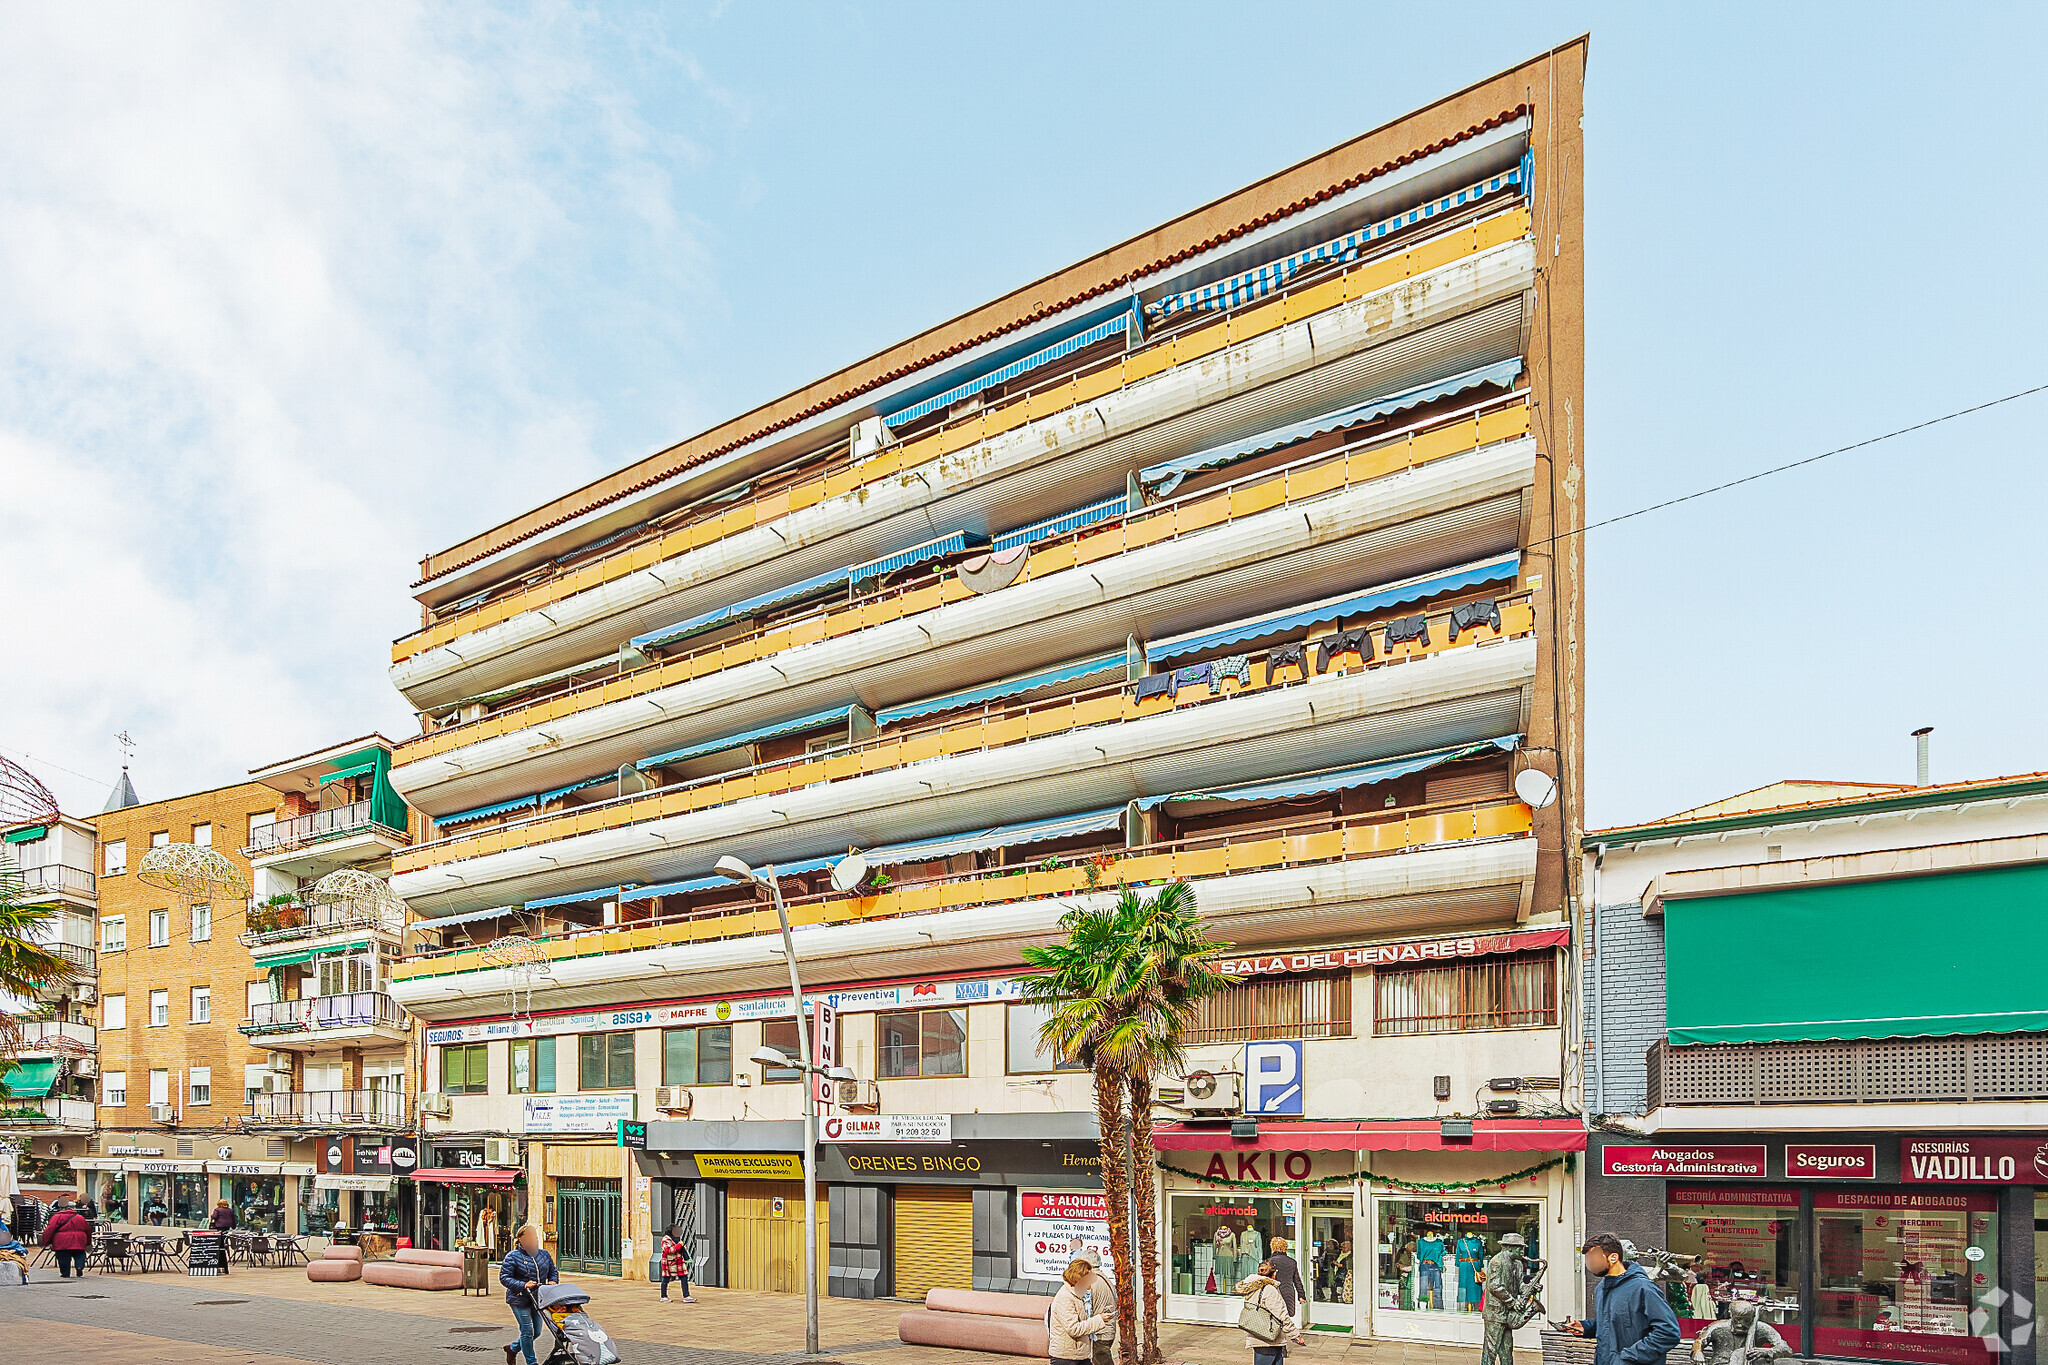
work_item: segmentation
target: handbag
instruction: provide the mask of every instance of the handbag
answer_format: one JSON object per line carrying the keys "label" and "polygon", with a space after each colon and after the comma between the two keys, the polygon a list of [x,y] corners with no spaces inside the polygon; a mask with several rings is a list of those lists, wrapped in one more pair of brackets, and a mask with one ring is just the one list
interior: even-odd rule
{"label": "handbag", "polygon": [[1259,1290],[1245,1297],[1237,1325],[1251,1338],[1269,1345],[1279,1344],[1287,1334],[1290,1324],[1273,1313],[1258,1302]]}

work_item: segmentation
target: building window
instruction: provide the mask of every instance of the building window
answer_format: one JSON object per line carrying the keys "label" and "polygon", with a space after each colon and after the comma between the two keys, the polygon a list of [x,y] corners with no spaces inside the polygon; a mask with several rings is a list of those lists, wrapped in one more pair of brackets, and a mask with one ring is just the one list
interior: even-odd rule
{"label": "building window", "polygon": [[272,1002],[271,986],[267,980],[247,983],[245,991],[247,1011],[245,1017],[252,1020],[257,1016],[258,1007]]}
{"label": "building window", "polygon": [[252,813],[248,818],[248,847],[252,849],[266,846],[271,842],[270,838],[275,821],[275,814],[271,812]]}
{"label": "building window", "polygon": [[315,961],[321,995],[335,996],[355,993],[374,992],[379,989],[376,959],[371,955],[324,956]]}
{"label": "building window", "polygon": [[663,1032],[663,1085],[722,1085],[732,1083],[732,1032],[729,1024],[695,1028],[674,1029]]}
{"label": "building window", "polygon": [[125,874],[127,848],[125,840],[108,841],[104,846],[104,868],[103,875],[110,876]]}
{"label": "building window", "polygon": [[101,951],[106,952],[125,951],[126,940],[125,933],[125,915],[103,916],[100,921],[102,938]]}
{"label": "building window", "polygon": [[105,1030],[124,1029],[126,1025],[126,994],[113,994],[105,996],[102,1000],[100,1028]]}
{"label": "building window", "polygon": [[1500,1249],[1501,1236],[1518,1232],[1527,1242],[1526,1256],[1541,1257],[1541,1207],[1534,1203],[1494,1201],[1381,1199],[1377,1204],[1379,1233],[1378,1308],[1441,1313],[1478,1313],[1481,1303],[1485,1261]]}
{"label": "building window", "polygon": [[1435,967],[1377,971],[1375,980],[1377,1034],[1406,1035],[1464,1031],[1555,1026],[1556,1020],[1556,953],[1547,952],[1497,957]]}
{"label": "building window", "polygon": [[1007,1070],[1009,1074],[1042,1074],[1057,1071],[1086,1071],[1088,1066],[1076,1059],[1062,1059],[1045,1050],[1040,1040],[1040,1030],[1052,1011],[1046,1006],[1013,1003],[1007,1006]]}
{"label": "building window", "polygon": [[102,1103],[110,1107],[124,1107],[127,1102],[127,1083],[125,1071],[109,1071],[102,1074]]}
{"label": "building window", "polygon": [[148,1072],[148,1092],[150,1106],[164,1106],[170,1104],[170,1073],[168,1069],[153,1069]]}
{"label": "building window", "polygon": [[210,1067],[194,1067],[189,1071],[188,1076],[190,1096],[189,1103],[194,1106],[209,1105],[211,1101]]}
{"label": "building window", "polygon": [[213,843],[213,826],[209,823],[202,823],[193,825],[191,841],[193,845],[200,847],[211,847]]}
{"label": "building window", "polygon": [[[1724,1314],[1727,1305],[1738,1299],[1796,1302],[1800,1293],[1792,1245],[1799,1218],[1799,1192],[1793,1188],[1753,1187],[1694,1188],[1671,1185],[1667,1192],[1667,1247],[1690,1257],[1696,1284],[1688,1288],[1686,1318],[1699,1319],[1688,1326],[1688,1335]],[[1797,1342],[1796,1323],[1774,1323],[1789,1342]]]}
{"label": "building window", "polygon": [[482,1042],[457,1046],[444,1046],[441,1050],[441,1092],[449,1094],[482,1094],[488,1092],[487,1045]]}
{"label": "building window", "polygon": [[557,1039],[549,1037],[511,1041],[509,1045],[511,1088],[514,1093],[553,1093],[556,1089],[555,1055]]}
{"label": "building window", "polygon": [[1278,1039],[1349,1037],[1351,1033],[1351,975],[1348,971],[1319,975],[1250,980],[1200,1002],[1187,1036],[1188,1043],[1220,1043]]}
{"label": "building window", "polygon": [[878,1041],[882,1078],[906,1078],[966,1075],[966,1010],[942,1009],[907,1013],[880,1014],[877,1019]]}
{"label": "building window", "polygon": [[[796,1019],[770,1020],[763,1024],[763,1042],[768,1047],[773,1048],[794,1061],[803,1059]],[[800,1081],[804,1074],[798,1066],[784,1067],[764,1066],[762,1078],[765,1083],[784,1083]],[[836,1037],[832,1056],[839,1056]]]}
{"label": "building window", "polygon": [[582,1035],[578,1041],[579,1066],[578,1081],[580,1090],[629,1089],[634,1086],[634,1035],[631,1031],[617,1033]]}
{"label": "building window", "polygon": [[168,989],[149,991],[150,1027],[164,1027],[168,1025],[169,1017]]}
{"label": "building window", "polygon": [[1921,1361],[1945,1358],[1972,1333],[1971,1313],[2000,1285],[1999,1194],[1992,1192],[1944,1190],[1920,1192],[1820,1189],[1813,1193],[1815,1291],[1812,1350],[1817,1355]]}
{"label": "building window", "polygon": [[210,941],[212,930],[211,905],[196,904],[191,907],[191,938],[193,942]]}
{"label": "building window", "polygon": [[168,846],[170,840],[168,831],[152,833],[150,840],[152,849],[163,848]]}
{"label": "building window", "polygon": [[148,911],[148,921],[149,946],[153,948],[167,946],[169,942],[169,913],[167,909]]}
{"label": "building window", "polygon": [[190,1022],[196,1024],[211,1023],[210,986],[193,986],[191,990],[190,1013]]}

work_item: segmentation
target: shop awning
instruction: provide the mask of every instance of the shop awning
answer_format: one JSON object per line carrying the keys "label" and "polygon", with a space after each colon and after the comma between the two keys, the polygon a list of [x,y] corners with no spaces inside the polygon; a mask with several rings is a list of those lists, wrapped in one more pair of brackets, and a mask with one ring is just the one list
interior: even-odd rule
{"label": "shop awning", "polygon": [[1116,496],[994,537],[991,548],[997,552],[1061,535],[1110,518],[1125,515],[1128,510],[1127,496]]}
{"label": "shop awning", "polygon": [[1472,1119],[1473,1135],[1469,1141],[1443,1139],[1440,1120],[1366,1120],[1351,1122],[1260,1122],[1257,1138],[1234,1139],[1228,1126],[1154,1125],[1154,1145],[1160,1151],[1541,1151],[1548,1152],[1581,1151],[1586,1148],[1586,1133],[1580,1120],[1573,1118]]}
{"label": "shop awning", "polygon": [[411,1177],[414,1181],[432,1183],[492,1185],[511,1185],[524,1173],[516,1168],[428,1168],[416,1170]]}
{"label": "shop awning", "polygon": [[1290,799],[1374,784],[1474,755],[1513,749],[1518,741],[1518,736],[1505,736],[1474,744],[1440,749],[1428,753],[1275,781],[1206,791],[1195,791],[1139,798],[1140,809],[1150,809],[1162,804],[1204,801],[1239,802],[1260,802]]}
{"label": "shop awning", "polygon": [[436,827],[445,828],[519,810],[536,807],[540,799],[538,795],[530,794],[524,796],[435,818]]}
{"label": "shop awning", "polygon": [[981,704],[993,700],[1017,696],[1095,675],[1124,674],[1128,666],[1127,654],[1120,650],[1115,653],[1067,664],[975,688],[925,699],[875,713],[877,726],[886,726],[901,720]]}
{"label": "shop awning", "polygon": [[314,1188],[323,1190],[387,1193],[393,1189],[394,1178],[389,1176],[320,1173],[313,1177]]}
{"label": "shop awning", "polygon": [[21,1099],[46,1097],[50,1092],[54,1084],[58,1063],[53,1060],[32,1060],[15,1063],[0,1080],[11,1098]]}
{"label": "shop awning", "polygon": [[[720,875],[706,875],[686,879],[634,888],[622,892],[618,899],[623,902],[654,899],[664,895],[689,893],[717,886],[736,886],[735,882]],[[837,861],[837,857],[823,857],[776,865],[777,878],[822,870]]]}
{"label": "shop awning", "polygon": [[966,833],[869,850],[864,856],[871,866],[888,866],[932,861],[961,853],[1063,839],[1117,827],[1126,808],[1117,807],[1041,821],[1007,825]]}
{"label": "shop awning", "polygon": [[1154,661],[1215,649],[1229,644],[1278,639],[1314,625],[1364,615],[1449,592],[1493,582],[1513,584],[1519,573],[1519,552],[1501,556],[1375,588],[1365,592],[1330,598],[1303,608],[1247,619],[1230,625],[1148,645],[1147,658]]}
{"label": "shop awning", "polygon": [[263,970],[303,963],[321,956],[368,950],[371,945],[370,939],[366,936],[351,939],[341,943],[324,945],[312,948],[302,948],[273,954],[258,951],[252,954],[253,966]]}

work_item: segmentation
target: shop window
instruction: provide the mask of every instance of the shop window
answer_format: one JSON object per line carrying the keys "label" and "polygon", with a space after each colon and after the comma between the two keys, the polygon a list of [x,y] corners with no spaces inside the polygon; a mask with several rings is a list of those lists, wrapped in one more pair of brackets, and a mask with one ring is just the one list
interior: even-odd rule
{"label": "shop window", "polygon": [[1279,1039],[1347,1037],[1351,1035],[1351,975],[1348,971],[1331,974],[1248,981],[1200,1002],[1186,1040],[1190,1043],[1219,1043]]}
{"label": "shop window", "polygon": [[487,1044],[475,1043],[458,1046],[444,1046],[441,1050],[441,1092],[449,1094],[487,1094]]}
{"label": "shop window", "polygon": [[1378,970],[1375,975],[1376,1034],[1407,1035],[1464,1031],[1555,1026],[1556,1022],[1556,954],[1549,951],[1488,958],[1444,966]]}
{"label": "shop window", "polygon": [[1088,1066],[1077,1059],[1056,1057],[1040,1042],[1040,1030],[1053,1011],[1047,1006],[1014,1003],[1007,1006],[1006,1016],[1007,1036],[1007,1072],[1012,1075],[1049,1073],[1056,1071],[1086,1071]]}
{"label": "shop window", "polygon": [[1797,1267],[1793,1249],[1799,1201],[1796,1189],[1761,1187],[1752,1189],[1672,1186],[1667,1194],[1667,1246],[1672,1251],[1694,1257],[1688,1281],[1673,1282],[1673,1304],[1689,1337],[1715,1319],[1726,1316],[1730,1303],[1741,1301],[1757,1302],[1764,1318],[1797,1349],[1800,1343]]}
{"label": "shop window", "polygon": [[966,1011],[958,1008],[878,1015],[877,1032],[882,1078],[966,1076]]}
{"label": "shop window", "polygon": [[1295,1237],[1283,1198],[1218,1192],[1169,1196],[1170,1235],[1172,1240],[1172,1292],[1185,1295],[1234,1296],[1238,1282],[1252,1275],[1269,1253],[1272,1237]]}
{"label": "shop window", "polygon": [[556,1089],[555,1057],[557,1039],[550,1037],[513,1041],[509,1043],[509,1068],[513,1093],[553,1093]]}
{"label": "shop window", "polygon": [[1956,1349],[1973,1334],[1969,1319],[1981,1296],[2000,1286],[1997,1196],[1991,1193],[1901,1193],[1818,1190],[1814,1196],[1816,1288],[1813,1349],[1817,1354],[1918,1361],[1962,1359]]}
{"label": "shop window", "polygon": [[578,1082],[580,1090],[629,1089],[634,1087],[634,1035],[631,1031],[614,1033],[582,1035],[578,1040],[579,1069]]}
{"label": "shop window", "polygon": [[93,1186],[93,1197],[98,1206],[98,1218],[121,1223],[129,1223],[129,1177],[123,1172],[99,1172]]}
{"label": "shop window", "polygon": [[1381,1199],[1377,1205],[1377,1308],[1450,1314],[1477,1314],[1481,1308],[1484,1262],[1500,1249],[1500,1237],[1517,1232],[1527,1241],[1526,1256],[1542,1258],[1540,1205],[1506,1201]]}
{"label": "shop window", "polygon": [[284,1231],[284,1182],[282,1177],[234,1177],[224,1181],[225,1194],[236,1216],[238,1227],[281,1235]]}
{"label": "shop window", "polygon": [[137,1202],[136,1214],[138,1221],[149,1226],[194,1227],[204,1226],[207,1217],[205,1176],[198,1174],[144,1174],[131,1177]]}
{"label": "shop window", "polygon": [[299,1231],[301,1235],[330,1236],[339,1217],[339,1191],[315,1188],[312,1179],[300,1178],[300,1194]]}

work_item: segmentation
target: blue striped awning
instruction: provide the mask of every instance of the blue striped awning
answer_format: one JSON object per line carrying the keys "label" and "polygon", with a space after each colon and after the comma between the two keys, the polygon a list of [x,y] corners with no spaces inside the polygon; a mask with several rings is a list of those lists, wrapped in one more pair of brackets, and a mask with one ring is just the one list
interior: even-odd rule
{"label": "blue striped awning", "polygon": [[492,920],[519,913],[522,907],[515,905],[494,908],[438,918],[421,918],[411,926],[414,930],[423,931],[436,930]]}
{"label": "blue striped awning", "polygon": [[1223,310],[1262,296],[1283,285],[1303,269],[1328,262],[1350,261],[1368,244],[1395,231],[1422,222],[1508,188],[1526,184],[1532,160],[1528,155],[1514,168],[1322,244],[1199,287],[1166,296],[1144,307],[1149,318],[1163,319],[1186,310]]}
{"label": "blue striped awning", "polygon": [[1148,660],[1167,659],[1238,643],[1285,635],[1312,625],[1370,613],[1450,591],[1490,582],[1513,582],[1519,570],[1519,552],[1511,552],[1506,555],[1301,608],[1239,622],[1227,626],[1150,645],[1147,650]]}
{"label": "blue striped awning", "polygon": [[1106,519],[1123,516],[1127,511],[1127,497],[1117,496],[996,536],[991,547],[997,552],[1065,534]]}
{"label": "blue striped awning", "polygon": [[[624,902],[652,899],[669,894],[685,894],[721,886],[734,886],[739,884],[721,875],[715,874],[635,888],[623,892],[618,899]],[[817,858],[786,864],[776,864],[777,878],[823,870],[839,860],[835,857]]]}
{"label": "blue striped awning", "polygon": [[902,427],[934,411],[942,410],[976,394],[1057,360],[1133,326],[1138,319],[1134,302],[1132,308],[1060,341],[932,396],[894,411],[881,414],[885,424],[891,428]]}
{"label": "blue striped awning", "polygon": [[717,738],[640,759],[635,765],[639,769],[676,764],[692,758],[737,748],[759,740],[809,729],[837,721],[844,721],[856,707],[846,706],[762,727],[735,735]]}
{"label": "blue striped awning", "polygon": [[523,908],[529,910],[554,906],[620,898],[627,887],[614,886],[526,901]]}
{"label": "blue striped awning", "polygon": [[445,828],[482,819],[520,809],[536,807],[540,799],[536,793],[525,796],[444,816],[434,817],[437,827]]}
{"label": "blue striped awning", "polygon": [[1119,652],[1065,665],[977,688],[926,699],[875,713],[878,726],[886,726],[905,719],[980,704],[992,700],[1020,695],[1097,674],[1126,674],[1128,667],[1127,653]]}
{"label": "blue striped awning", "polygon": [[539,793],[537,799],[542,804],[572,792],[603,783],[615,780],[617,775],[616,770],[611,770],[567,785]]}
{"label": "blue striped awning", "polygon": [[1264,802],[1302,797],[1375,784],[1456,760],[1488,752],[1513,749],[1518,742],[1518,736],[1505,736],[1473,744],[1455,746],[1400,758],[1254,784],[1248,784],[1211,791],[1192,791],[1139,798],[1139,808],[1148,810],[1163,804],[1201,801]]}
{"label": "blue striped awning", "polygon": [[986,538],[961,530],[845,570],[851,584],[857,585],[866,579],[885,575],[901,568],[963,552],[983,543]]}
{"label": "blue striped awning", "polygon": [[1258,454],[1348,426],[1365,422],[1482,385],[1511,386],[1521,371],[1523,361],[1516,357],[1387,396],[1374,398],[1318,416],[1151,466],[1139,472],[1138,479],[1147,492],[1160,496],[1170,495],[1186,477],[1196,472],[1230,465]]}
{"label": "blue striped awning", "polygon": [[1033,822],[1018,823],[869,850],[864,856],[871,866],[886,866],[933,861],[960,853],[1062,839],[1117,827],[1126,808],[1117,807]]}

